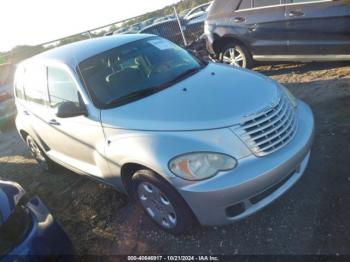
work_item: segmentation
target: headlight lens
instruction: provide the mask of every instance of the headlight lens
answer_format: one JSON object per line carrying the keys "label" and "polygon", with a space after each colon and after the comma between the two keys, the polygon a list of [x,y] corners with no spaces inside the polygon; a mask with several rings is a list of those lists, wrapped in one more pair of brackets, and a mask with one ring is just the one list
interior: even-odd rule
{"label": "headlight lens", "polygon": [[297,100],[293,94],[284,86],[280,84],[278,84],[280,88],[283,92],[288,98],[294,108],[298,107],[297,106]]}
{"label": "headlight lens", "polygon": [[183,155],[176,157],[169,162],[169,168],[175,175],[187,180],[197,181],[198,180],[203,180],[215,176],[219,171],[223,171],[230,170],[236,167],[237,163],[236,159],[230,156],[224,154],[216,153],[191,153]]}

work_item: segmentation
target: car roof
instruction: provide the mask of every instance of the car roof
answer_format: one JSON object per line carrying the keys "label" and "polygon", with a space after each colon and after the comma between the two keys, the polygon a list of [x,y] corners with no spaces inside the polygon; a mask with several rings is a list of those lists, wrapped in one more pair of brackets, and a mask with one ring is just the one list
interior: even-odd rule
{"label": "car roof", "polygon": [[26,65],[34,63],[40,63],[49,61],[53,61],[62,63],[74,68],[81,62],[86,59],[90,57],[103,52],[119,46],[150,37],[155,36],[148,34],[130,34],[126,35],[115,35],[102,37],[80,41],[55,48],[45,52],[39,54],[20,63],[20,65]]}

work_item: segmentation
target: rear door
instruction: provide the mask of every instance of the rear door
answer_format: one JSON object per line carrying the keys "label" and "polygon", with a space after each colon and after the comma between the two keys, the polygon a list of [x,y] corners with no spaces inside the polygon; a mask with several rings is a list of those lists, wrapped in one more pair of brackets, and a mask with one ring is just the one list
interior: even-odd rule
{"label": "rear door", "polygon": [[[30,135],[34,138],[36,142],[40,144],[42,148],[46,151],[48,148],[47,143],[51,136],[50,130],[47,121],[48,115],[47,106],[48,100],[47,95],[46,82],[45,67],[41,65],[32,64],[25,66],[24,73],[23,81],[24,97],[24,101],[17,99],[17,105],[19,105],[18,112],[22,116],[21,120],[25,126]],[[20,92],[17,95],[18,98],[20,97]]]}
{"label": "rear door", "polygon": [[234,27],[233,35],[237,35],[241,37],[244,42],[248,43],[254,56],[263,56],[279,54],[285,52],[287,45],[284,14],[285,10],[282,0],[242,0],[237,10],[233,12],[233,16],[231,22]]}
{"label": "rear door", "polygon": [[350,54],[350,6],[349,1],[315,0],[287,0],[285,14],[288,33],[288,53],[291,55],[308,56],[312,55],[320,56],[339,55]]}

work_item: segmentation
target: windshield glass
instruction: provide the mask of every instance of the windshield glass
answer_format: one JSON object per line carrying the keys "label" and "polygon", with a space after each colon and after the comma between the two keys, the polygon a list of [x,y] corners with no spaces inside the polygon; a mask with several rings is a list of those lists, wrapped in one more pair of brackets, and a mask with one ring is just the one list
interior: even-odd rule
{"label": "windshield glass", "polygon": [[[102,108],[106,108],[120,105],[119,101],[130,102],[152,94],[151,90],[158,91],[173,84],[176,79],[189,73],[189,75],[202,67],[201,62],[184,50],[171,42],[162,38],[156,37],[152,37],[133,42],[104,52],[87,59],[80,63],[78,67],[82,78],[86,86],[96,105]],[[124,100],[131,96],[133,99]]]}

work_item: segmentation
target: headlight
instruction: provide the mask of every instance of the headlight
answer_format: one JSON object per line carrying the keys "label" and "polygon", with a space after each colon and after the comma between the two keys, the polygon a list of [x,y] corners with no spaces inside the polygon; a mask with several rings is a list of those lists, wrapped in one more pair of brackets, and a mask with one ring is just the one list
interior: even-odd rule
{"label": "headlight", "polygon": [[236,159],[230,156],[224,154],[216,153],[191,153],[179,156],[172,159],[169,163],[169,168],[175,175],[187,180],[191,180],[194,181],[199,180],[203,180],[215,176],[219,171],[223,171],[230,170],[236,167],[237,163]]}
{"label": "headlight", "polygon": [[297,100],[293,94],[284,86],[280,84],[278,84],[280,88],[283,92],[288,98],[294,108],[298,107],[297,106]]}

